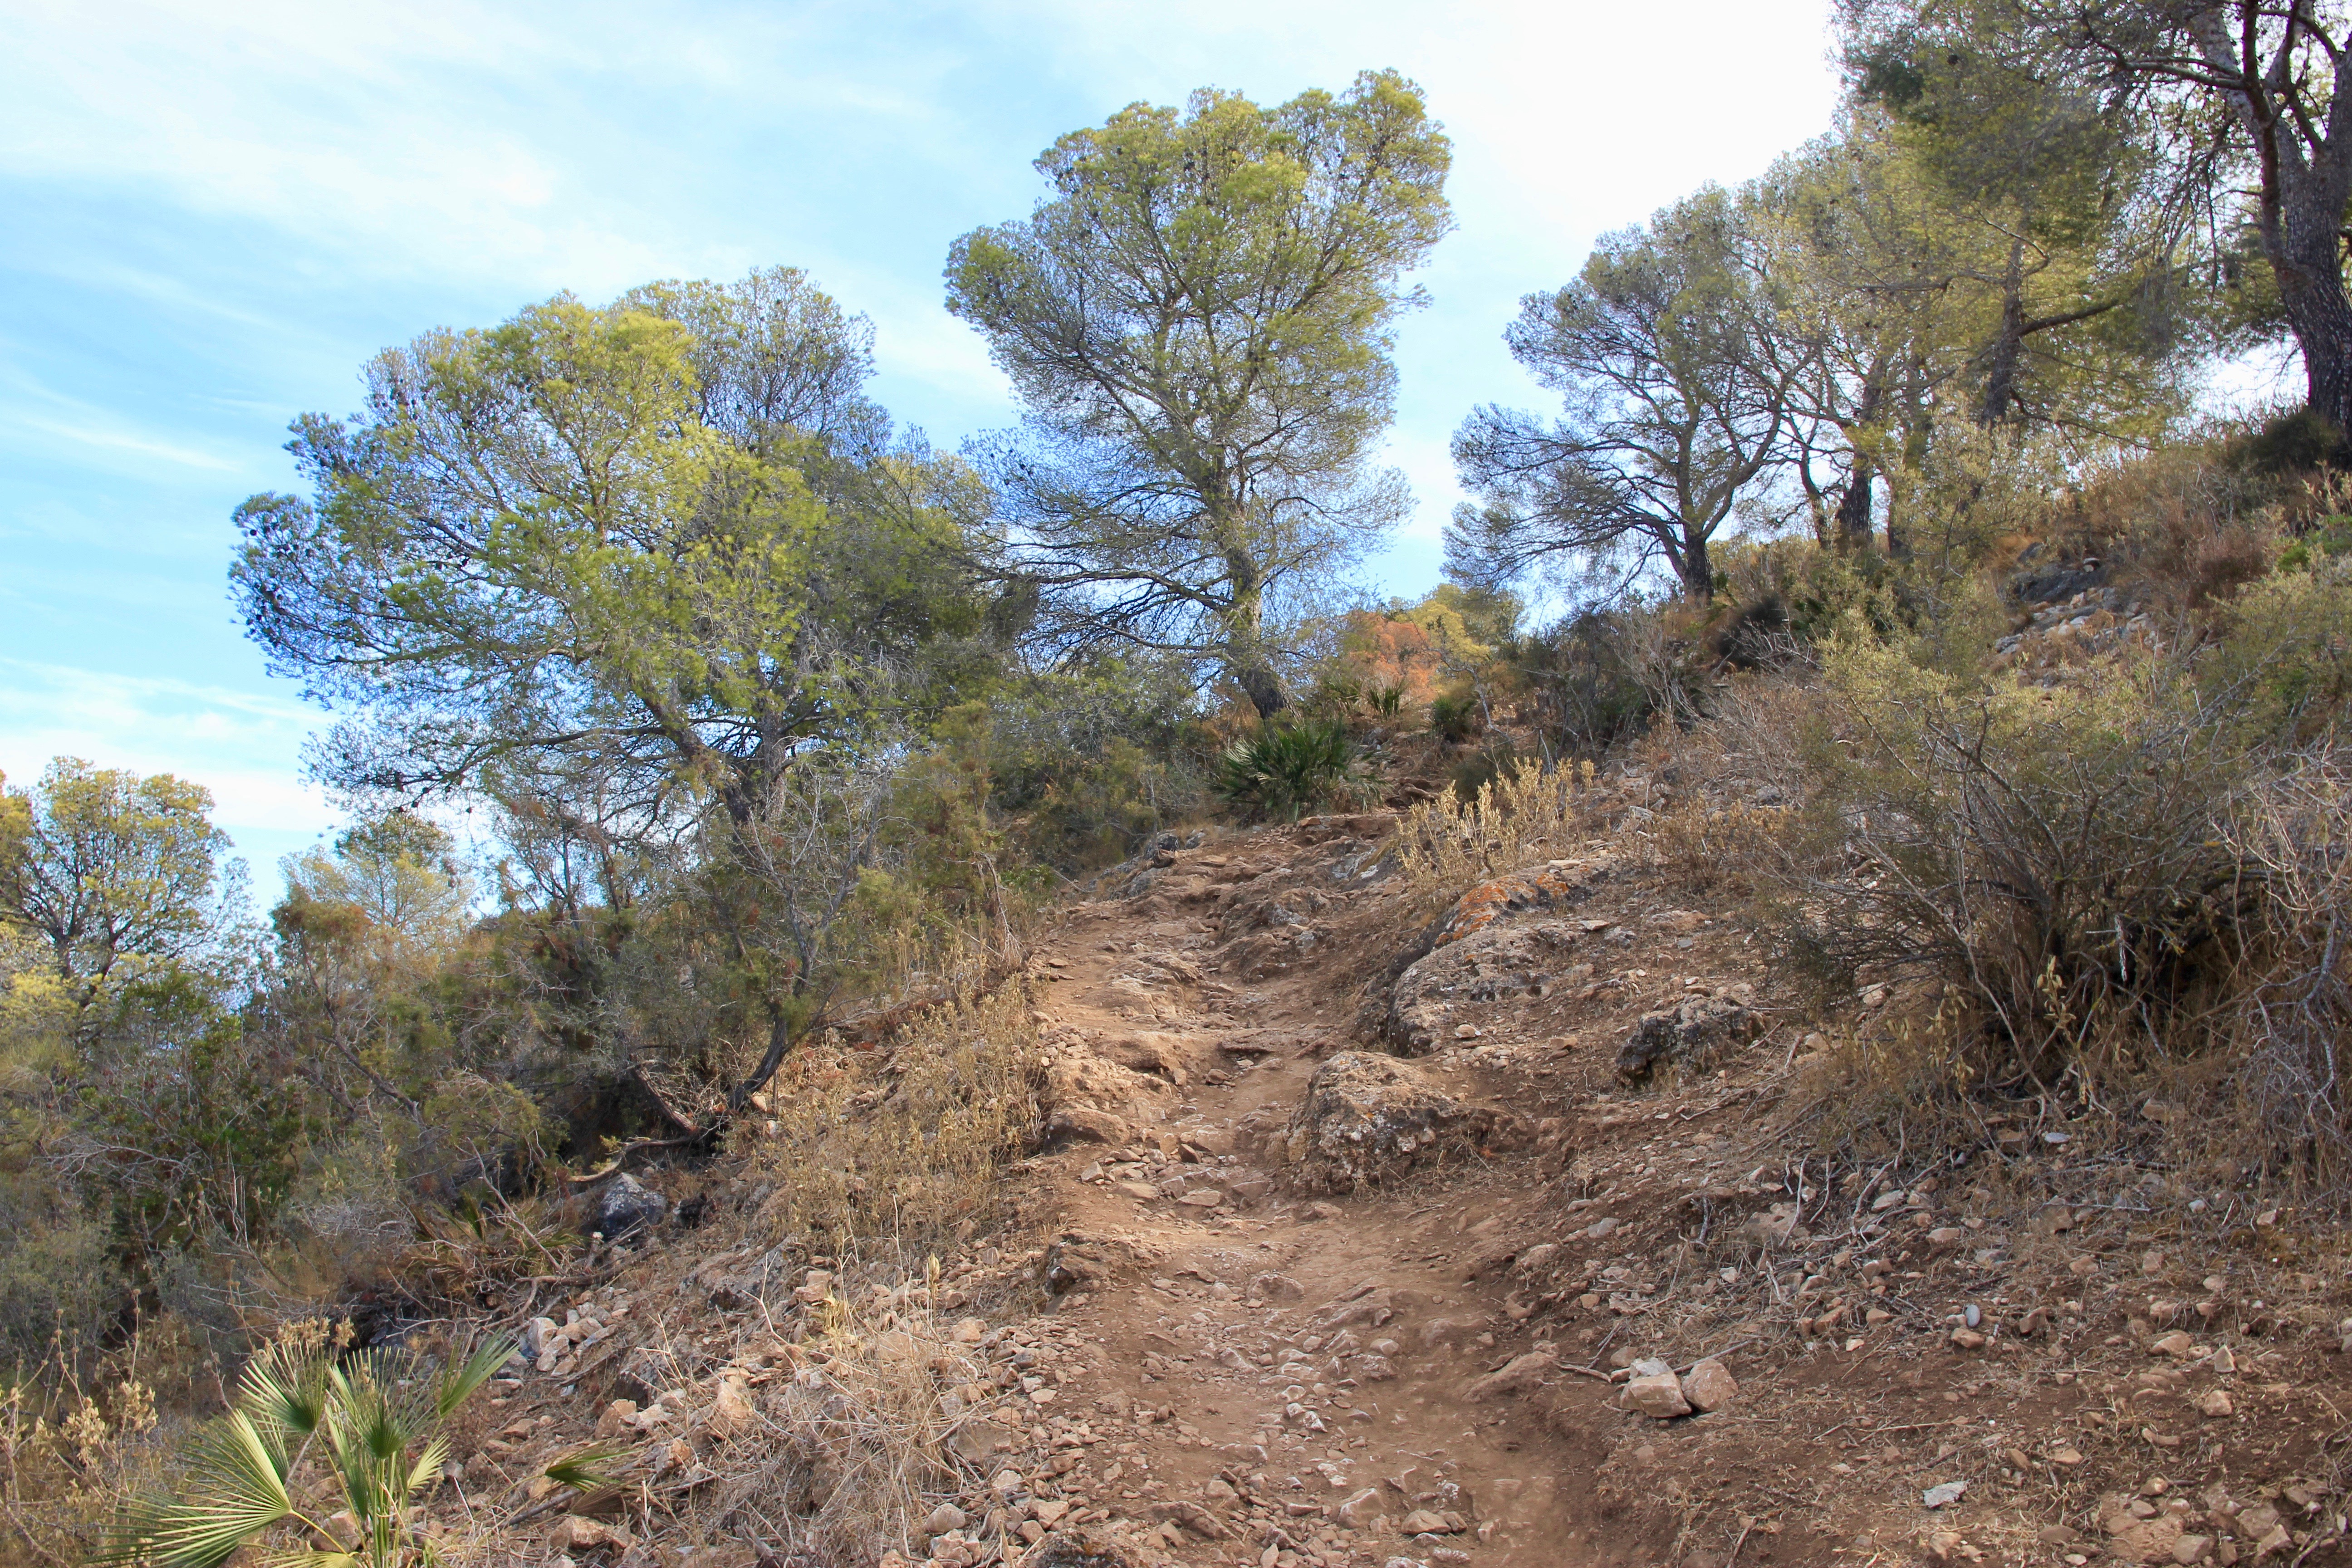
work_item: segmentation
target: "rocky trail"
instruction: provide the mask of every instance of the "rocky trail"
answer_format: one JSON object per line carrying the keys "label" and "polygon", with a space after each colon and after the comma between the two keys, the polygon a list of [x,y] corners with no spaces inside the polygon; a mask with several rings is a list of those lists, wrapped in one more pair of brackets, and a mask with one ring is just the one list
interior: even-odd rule
{"label": "rocky trail", "polygon": [[[1192,1565],[1673,1564],[2333,1561],[2345,1538],[2342,1459],[2352,1428],[2341,1234],[2239,1193],[2189,1194],[2121,1142],[2039,1114],[1986,1114],[1980,1143],[1923,1163],[1900,1148],[1824,1162],[1796,1115],[1836,1055],[1822,1029],[1863,1036],[1907,1003],[1874,986],[1829,1019],[1770,991],[1752,942],[1642,851],[1639,775],[1598,791],[1585,840],[1465,894],[1431,922],[1402,885],[1387,816],[1333,818],[1162,847],[1069,906],[1029,957],[1032,1018],[1044,1051],[1044,1146],[1013,1172],[1013,1225],[847,1311],[829,1259],[748,1229],[735,1245],[666,1234],[579,1300],[504,1402],[540,1451],[597,1429],[635,1448],[649,1475],[636,1527],[568,1519],[547,1549],[576,1562],[833,1565],[768,1544],[824,1502],[828,1458],[749,1468],[740,1455],[856,1393],[866,1364],[913,1367],[965,1481],[879,1560],[1085,1568]],[[614,1321],[635,1303],[658,1314],[658,1332]]]}

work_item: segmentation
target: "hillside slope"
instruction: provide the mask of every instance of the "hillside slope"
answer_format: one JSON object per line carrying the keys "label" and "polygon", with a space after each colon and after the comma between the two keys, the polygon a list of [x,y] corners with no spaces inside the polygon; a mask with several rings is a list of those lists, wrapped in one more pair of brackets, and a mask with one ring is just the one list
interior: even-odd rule
{"label": "hillside slope", "polygon": [[1068,909],[1030,963],[1047,1144],[1014,1173],[1014,1226],[972,1240],[932,1279],[860,1268],[771,1233],[722,1180],[700,1231],[665,1233],[545,1315],[579,1323],[492,1407],[460,1487],[510,1476],[597,1434],[627,1448],[614,1486],[518,1526],[519,1560],[652,1563],[876,1562],[1256,1564],[2326,1561],[2336,1550],[2352,1358],[2338,1355],[2347,1276],[2336,1231],[2231,1194],[2189,1194],[2112,1136],[1991,1114],[1978,1149],[1919,1163],[1813,1153],[1806,1118],[1834,1062],[1822,1029],[1867,1036],[1906,1005],[1877,991],[1828,1020],[1772,992],[1750,934],[1711,914],[1644,853],[1638,773],[1593,795],[1582,843],[1462,898],[1431,928],[1402,885],[1385,817],[1328,818],[1164,849]]}

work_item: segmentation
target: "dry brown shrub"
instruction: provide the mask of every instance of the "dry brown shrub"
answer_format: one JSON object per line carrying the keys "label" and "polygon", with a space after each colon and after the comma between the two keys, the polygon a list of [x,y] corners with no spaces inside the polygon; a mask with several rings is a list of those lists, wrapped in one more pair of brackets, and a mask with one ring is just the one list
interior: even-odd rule
{"label": "dry brown shrub", "polygon": [[1448,901],[1474,884],[1564,848],[1585,826],[1584,805],[1594,789],[1594,768],[1591,762],[1549,767],[1534,760],[1521,760],[1483,786],[1467,803],[1450,791],[1411,808],[1399,827],[1398,851],[1408,890],[1422,902]]}
{"label": "dry brown shrub", "polygon": [[[980,1484],[1003,1426],[993,1418],[1013,1401],[995,1388],[979,1347],[954,1342],[950,1321],[933,1308],[934,1285],[929,1274],[881,1283],[900,1269],[836,1258],[841,1272],[796,1343],[776,1339],[755,1320],[744,1320],[731,1353],[698,1336],[656,1347],[644,1373],[672,1387],[696,1389],[692,1403],[702,1406],[730,1375],[761,1380],[746,1396],[740,1419],[715,1426],[693,1472],[644,1477],[630,1469],[620,1479],[644,1481],[638,1512],[670,1540],[758,1539],[786,1561],[796,1552],[824,1563],[872,1564],[887,1548],[919,1556],[919,1526],[939,1502]],[[665,1444],[658,1434],[636,1459],[648,1465]]]}
{"label": "dry brown shrub", "polygon": [[2219,1057],[2232,1066],[2221,1080],[2235,1093],[2240,1134],[2254,1134],[2270,1164],[2298,1182],[2340,1195],[2352,1173],[2352,980],[2347,980],[2352,928],[2352,753],[2332,743],[2315,749],[2298,768],[2255,787],[2234,814],[2227,832],[2243,879],[2262,889],[2251,921],[2245,957],[2227,1001],[2211,1023]]}
{"label": "dry brown shrub", "polygon": [[2116,577],[2159,605],[2189,611],[2226,597],[2269,570],[2283,530],[2283,509],[2302,504],[2296,497],[2281,502],[2274,479],[2246,475],[2223,464],[2206,447],[2186,445],[2137,458],[2104,472],[2053,510],[2048,527],[2063,556],[2097,556],[2114,563]]}
{"label": "dry brown shrub", "polygon": [[1717,805],[1701,797],[1689,797],[1662,814],[1651,827],[1649,845],[1657,860],[1686,885],[1696,889],[1751,890],[1759,864],[1759,847],[1769,844],[1780,831],[1783,813],[1741,802]]}
{"label": "dry brown shrub", "polygon": [[831,1036],[802,1052],[769,1086],[736,1144],[750,1158],[746,1181],[768,1176],[778,1184],[765,1215],[784,1228],[824,1230],[837,1237],[891,1242],[915,1257],[940,1248],[955,1231],[968,1232],[986,1218],[1000,1166],[1021,1152],[1036,1127],[1035,1079],[1040,1059],[1025,987],[1010,983],[985,995],[969,994],[919,1016],[887,1052],[850,1050]]}

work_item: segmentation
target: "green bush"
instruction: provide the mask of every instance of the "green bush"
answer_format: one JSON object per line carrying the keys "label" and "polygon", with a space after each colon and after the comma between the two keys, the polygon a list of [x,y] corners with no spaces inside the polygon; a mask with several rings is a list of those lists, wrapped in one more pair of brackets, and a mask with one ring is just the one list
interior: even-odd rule
{"label": "green bush", "polygon": [[1310,720],[1288,724],[1270,723],[1229,748],[1218,761],[1213,781],[1213,791],[1229,805],[1251,815],[1296,820],[1309,808],[1360,799],[1370,786],[1344,723],[1336,720]]}
{"label": "green bush", "polygon": [[1439,695],[1430,704],[1429,724],[1431,730],[1448,744],[1461,744],[1483,729],[1483,717],[1478,700],[1473,693]]}
{"label": "green bush", "polygon": [[1778,878],[1797,943],[1840,981],[1917,975],[1937,979],[1983,1026],[1957,1035],[1948,1069],[1957,1080],[2046,1086],[2083,1056],[2179,1008],[2227,973],[2237,950],[2245,885],[2224,828],[2233,800],[2260,764],[2231,702],[2210,700],[2171,665],[2154,660],[2100,683],[2047,689],[2000,679],[1978,689],[1910,663],[1892,649],[1846,649],[1832,658],[1812,732],[1802,741],[1810,774],[1790,874]]}

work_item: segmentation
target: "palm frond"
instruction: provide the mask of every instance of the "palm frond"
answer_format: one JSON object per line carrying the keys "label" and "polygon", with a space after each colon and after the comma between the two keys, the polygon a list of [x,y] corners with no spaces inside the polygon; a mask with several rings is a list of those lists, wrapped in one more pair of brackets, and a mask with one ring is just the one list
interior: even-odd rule
{"label": "palm frond", "polygon": [[282,1339],[268,1346],[248,1360],[241,1374],[236,1402],[267,1438],[284,1434],[305,1438],[315,1433],[323,1418],[327,1394],[327,1356],[323,1344],[304,1345]]}
{"label": "palm frond", "polygon": [[558,1457],[545,1466],[541,1474],[561,1485],[583,1493],[617,1484],[616,1475],[604,1467],[621,1457],[625,1450],[605,1445],[593,1445]]}
{"label": "palm frond", "polygon": [[452,1448],[446,1436],[436,1436],[426,1446],[408,1472],[403,1493],[404,1501],[429,1485],[436,1479],[443,1466],[447,1462]]}
{"label": "palm frond", "polygon": [[152,1568],[217,1568],[245,1543],[293,1512],[278,1458],[251,1419],[241,1410],[208,1426],[189,1446],[187,1468],[175,1495],[135,1503],[91,1560],[99,1563],[148,1563]]}
{"label": "palm frond", "polygon": [[492,1341],[480,1347],[471,1358],[444,1377],[436,1395],[436,1413],[444,1419],[450,1415],[520,1350],[519,1342],[509,1337]]}

